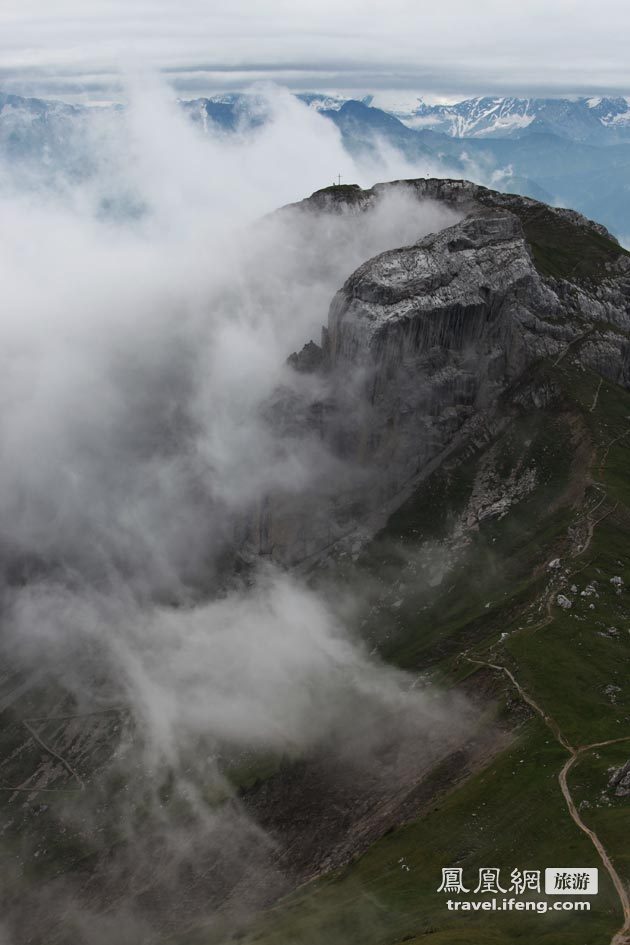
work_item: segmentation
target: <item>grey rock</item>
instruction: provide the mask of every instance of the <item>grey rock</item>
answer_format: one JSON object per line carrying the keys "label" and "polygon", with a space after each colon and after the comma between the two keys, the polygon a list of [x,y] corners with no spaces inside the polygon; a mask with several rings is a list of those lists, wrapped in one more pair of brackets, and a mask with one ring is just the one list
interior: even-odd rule
{"label": "grey rock", "polygon": [[304,346],[300,352],[291,354],[287,360],[287,362],[294,370],[307,373],[316,371],[323,365],[324,357],[323,352],[321,347],[310,341]]}
{"label": "grey rock", "polygon": [[450,452],[467,442],[484,442],[509,420],[509,406],[545,407],[556,396],[552,385],[533,387],[523,383],[529,367],[542,358],[558,361],[569,356],[618,384],[630,385],[630,259],[605,229],[572,211],[550,208],[527,198],[493,192],[467,181],[422,180],[375,186],[371,191],[331,187],[298,205],[305,212],[350,212],[358,216],[392,187],[404,187],[412,199],[443,201],[468,213],[461,222],[414,244],[381,253],[358,268],[334,297],[320,347],[312,341],[288,362],[299,372],[316,372],[326,380],[326,395],[316,404],[300,404],[300,394],[288,395],[272,422],[286,426],[284,416],[318,418],[305,424],[304,434],[316,432],[326,450],[339,461],[338,472],[307,497],[271,496],[265,505],[264,523],[258,518],[251,533],[254,551],[291,564],[311,560],[357,526],[374,530]]}
{"label": "grey rock", "polygon": [[608,783],[608,790],[613,792],[616,796],[623,797],[630,796],[630,760],[614,771]]}

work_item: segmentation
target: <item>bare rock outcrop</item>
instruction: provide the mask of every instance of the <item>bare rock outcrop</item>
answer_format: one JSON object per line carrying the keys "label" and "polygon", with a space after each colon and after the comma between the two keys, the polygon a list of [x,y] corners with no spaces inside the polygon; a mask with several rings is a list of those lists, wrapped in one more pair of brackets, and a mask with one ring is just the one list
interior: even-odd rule
{"label": "bare rock outcrop", "polygon": [[[319,374],[327,392],[317,403],[301,404],[297,394],[276,411],[313,419],[309,423],[343,471],[297,502],[286,496],[270,496],[248,536],[257,553],[291,564],[311,559],[358,526],[372,531],[448,453],[468,440],[486,439],[510,417],[510,391],[527,379],[528,368],[545,357],[559,363],[567,354],[614,382],[630,386],[630,257],[602,227],[571,211],[554,209],[520,196],[499,194],[465,181],[423,180],[376,186],[370,191],[332,187],[297,206],[308,212],[351,212],[358,216],[392,186],[405,187],[411,199],[444,201],[468,212],[462,221],[413,245],[392,249],[365,262],[348,279],[332,301],[321,347],[312,342],[288,361],[298,372]],[[533,406],[540,406],[549,394],[531,391]]]}

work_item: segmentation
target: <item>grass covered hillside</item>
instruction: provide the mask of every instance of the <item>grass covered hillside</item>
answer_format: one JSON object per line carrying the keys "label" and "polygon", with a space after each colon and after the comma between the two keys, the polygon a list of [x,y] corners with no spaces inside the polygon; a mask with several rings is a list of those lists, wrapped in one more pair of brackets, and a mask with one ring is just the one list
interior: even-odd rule
{"label": "grass covered hillside", "polygon": [[[346,867],[325,874],[278,903],[240,940],[265,945],[361,942],[370,945],[410,942],[431,945],[608,945],[624,924],[623,901],[587,830],[594,831],[624,888],[630,884],[630,809],[628,796],[617,793],[610,779],[630,758],[630,483],[630,394],[565,359],[561,364],[541,363],[528,386],[548,393],[546,406],[512,412],[502,430],[490,441],[451,460],[428,479],[355,562],[338,561],[345,585],[371,589],[361,629],[391,662],[450,686],[462,686],[487,707],[487,723],[510,733],[504,748],[471,767],[433,778],[432,788],[404,822],[390,829]],[[556,866],[599,866],[600,888],[589,913],[449,912],[440,885],[442,867],[463,867],[465,877],[475,882],[480,867],[501,867],[504,880],[515,869],[537,869]],[[585,829],[572,820],[559,778],[568,761],[567,789]],[[212,941],[201,928],[187,942]],[[442,561],[443,574],[435,573],[437,559]]]}

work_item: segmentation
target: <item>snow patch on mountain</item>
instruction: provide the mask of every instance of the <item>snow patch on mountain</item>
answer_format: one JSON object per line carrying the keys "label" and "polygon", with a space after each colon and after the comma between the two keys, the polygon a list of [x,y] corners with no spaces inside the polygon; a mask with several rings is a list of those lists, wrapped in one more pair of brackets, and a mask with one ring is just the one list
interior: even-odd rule
{"label": "snow patch on mountain", "polygon": [[555,134],[575,140],[594,141],[600,138],[612,140],[625,140],[630,129],[630,99],[623,97],[605,97],[597,96],[575,99],[547,99],[503,97],[477,97],[453,103],[429,104],[418,96],[411,96],[405,109],[402,105],[387,109],[409,127],[416,130],[430,129],[456,137],[515,137],[530,130]]}
{"label": "snow patch on mountain", "polygon": [[377,92],[370,96],[370,105],[387,112],[402,120],[412,118],[416,113],[422,101],[422,99],[417,92],[393,91],[386,90]]}
{"label": "snow patch on mountain", "polygon": [[339,93],[331,92],[329,93],[301,93],[297,95],[297,98],[312,108],[317,111],[339,111],[346,102],[351,99]]}

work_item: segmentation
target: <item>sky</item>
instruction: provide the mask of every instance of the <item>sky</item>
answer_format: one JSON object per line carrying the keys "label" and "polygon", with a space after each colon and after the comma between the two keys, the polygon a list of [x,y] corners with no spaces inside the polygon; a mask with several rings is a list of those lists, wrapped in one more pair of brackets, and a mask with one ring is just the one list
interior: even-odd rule
{"label": "sky", "polygon": [[584,0],[518,0],[514,2],[446,0],[438,4],[424,0],[348,0],[344,2],[291,0],[237,0],[221,4],[205,0],[24,0],[3,0],[0,10],[0,88],[5,91],[80,100],[118,100],[123,96],[119,74],[159,69],[182,97],[247,87],[259,80],[270,80],[296,90],[336,90],[344,92],[411,91],[444,101],[484,93],[537,94],[630,94],[630,66],[627,55],[627,38],[630,33],[630,6],[623,0],[603,0],[596,5]]}

